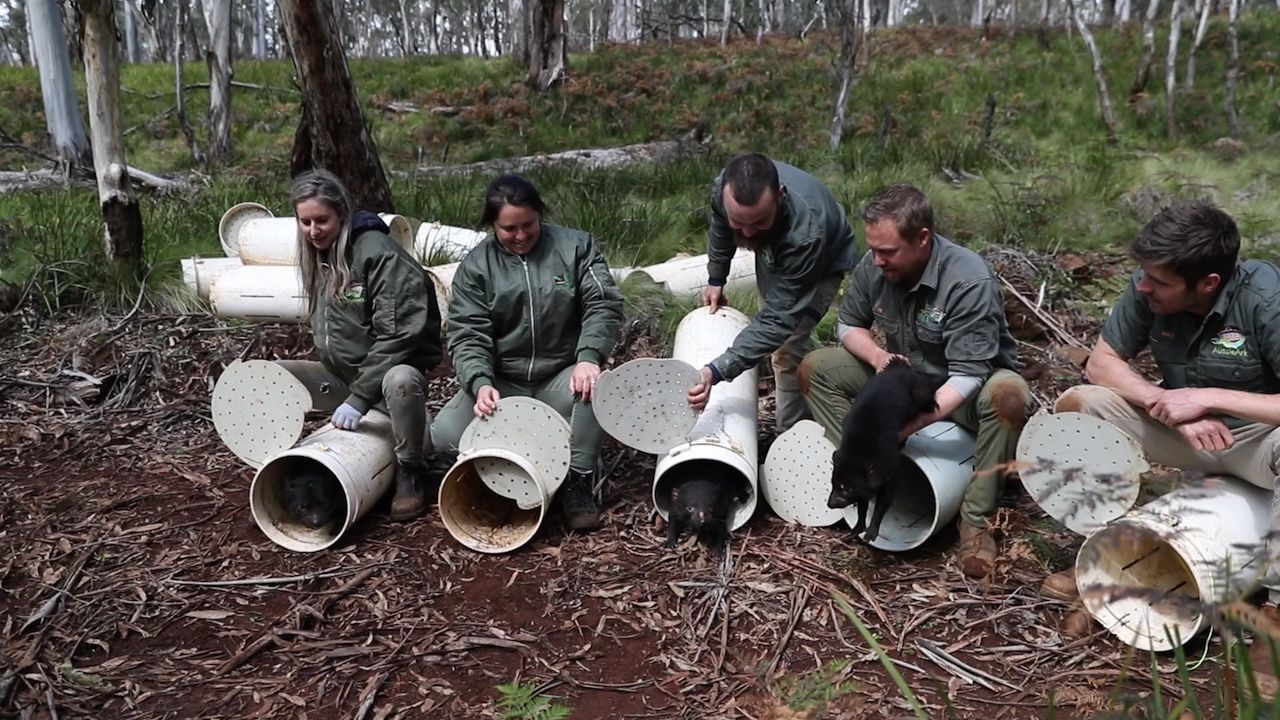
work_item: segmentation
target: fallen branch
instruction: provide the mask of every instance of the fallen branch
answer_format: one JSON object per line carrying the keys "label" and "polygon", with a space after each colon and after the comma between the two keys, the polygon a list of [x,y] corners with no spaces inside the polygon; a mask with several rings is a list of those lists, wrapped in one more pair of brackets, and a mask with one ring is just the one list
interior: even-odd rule
{"label": "fallen branch", "polygon": [[1001,276],[1000,281],[1009,292],[1021,303],[1063,344],[1087,350],[1087,346],[1068,332],[1051,316],[1039,308],[1006,279]]}
{"label": "fallen branch", "polygon": [[[555,167],[588,170],[623,167],[637,164],[669,162],[694,153],[702,147],[703,140],[701,127],[697,127],[680,139],[629,145],[611,148],[578,149],[546,154],[539,154],[515,158],[506,158],[461,165],[439,165],[418,168],[412,175],[428,175],[441,176],[465,174],[493,174],[505,172],[523,173],[531,170]],[[412,173],[400,173],[405,176]]]}

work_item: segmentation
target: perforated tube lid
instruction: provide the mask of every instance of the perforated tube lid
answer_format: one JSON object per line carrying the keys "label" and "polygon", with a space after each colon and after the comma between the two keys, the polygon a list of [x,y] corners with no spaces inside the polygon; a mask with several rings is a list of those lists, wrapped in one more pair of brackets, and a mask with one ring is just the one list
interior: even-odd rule
{"label": "perforated tube lid", "polygon": [[1040,413],[1030,419],[1023,430],[1017,446],[1017,458],[1024,487],[1045,512],[1073,531],[1086,536],[1125,514],[1138,499],[1140,475],[1150,469],[1141,448],[1133,438],[1117,427],[1099,418],[1076,412]]}
{"label": "perforated tube lid", "polygon": [[527,459],[536,471],[537,477],[532,477],[516,465],[493,458],[477,458],[474,462],[475,471],[490,490],[515,501],[521,509],[532,509],[542,504],[544,496],[535,483],[542,483],[546,498],[552,496],[563,481],[569,469],[570,455],[570,430],[568,422],[550,406],[533,398],[513,396],[501,398],[496,411],[491,416],[473,419],[460,438],[459,451],[466,453],[497,449],[509,451]]}
{"label": "perforated tube lid", "polygon": [[218,379],[213,392],[211,405],[215,428],[222,440],[235,455],[255,469],[259,468],[273,456],[294,446],[301,437],[306,413],[311,404],[311,397],[303,383],[276,363],[264,360],[251,360],[229,364]]}
{"label": "perforated tube lid", "polygon": [[699,380],[698,371],[682,360],[650,358],[639,358],[601,374],[592,401],[597,419],[604,430],[624,445],[643,452],[660,455],[679,445],[688,442],[698,417],[687,401],[687,390]]}

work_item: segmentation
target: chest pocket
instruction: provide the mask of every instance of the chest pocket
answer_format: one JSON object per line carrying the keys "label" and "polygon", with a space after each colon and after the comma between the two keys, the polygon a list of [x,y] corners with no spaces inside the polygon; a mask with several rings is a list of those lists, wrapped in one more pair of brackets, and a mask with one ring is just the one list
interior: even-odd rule
{"label": "chest pocket", "polygon": [[1264,381],[1264,369],[1254,355],[1252,358],[1228,359],[1212,357],[1202,357],[1197,364],[1197,369],[1203,380],[1201,384],[1205,386],[1248,391],[1259,391],[1263,389]]}
{"label": "chest pocket", "polygon": [[900,320],[877,310],[873,312],[874,323],[885,335],[887,342],[887,348],[890,352],[901,353],[905,351],[902,335],[902,324]]}

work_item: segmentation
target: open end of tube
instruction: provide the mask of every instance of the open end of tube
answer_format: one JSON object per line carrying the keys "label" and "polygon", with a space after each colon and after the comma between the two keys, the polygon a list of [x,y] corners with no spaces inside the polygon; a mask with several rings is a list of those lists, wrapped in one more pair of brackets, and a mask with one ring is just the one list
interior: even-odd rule
{"label": "open end of tube", "polygon": [[1194,636],[1203,627],[1204,615],[1198,608],[1201,595],[1200,583],[1193,568],[1177,549],[1153,530],[1122,524],[1101,530],[1086,541],[1077,563],[1077,577],[1086,609],[1105,627],[1119,638],[1145,650],[1169,650]]}
{"label": "open end of tube", "polygon": [[538,530],[545,514],[545,505],[526,510],[521,509],[513,499],[497,494],[487,486],[479,474],[474,461],[461,461],[447,473],[441,485],[439,497],[439,509],[446,528],[454,538],[465,546],[478,552],[499,553],[514,550],[530,540]]}
{"label": "open end of tube", "polygon": [[[876,548],[888,551],[904,551],[920,546],[933,534],[938,522],[938,505],[934,489],[923,471],[909,458],[903,457],[895,494],[882,522],[878,537],[872,544]],[[852,506],[845,513],[851,524],[856,521],[856,507]],[[868,507],[868,524],[875,509],[875,501],[871,500]]]}
{"label": "open end of tube", "polygon": [[339,479],[323,464],[311,458],[285,455],[272,461],[260,471],[252,487],[251,509],[256,523],[271,540],[289,549],[303,551],[320,550],[334,543],[347,528],[349,499]]}
{"label": "open end of tube", "polygon": [[723,484],[728,483],[734,501],[729,515],[734,516],[736,508],[749,501],[752,491],[750,480],[733,466],[713,459],[696,459],[672,465],[655,481],[654,494],[655,505],[664,518],[668,515],[671,505],[673,488],[688,479],[705,478],[713,479]]}

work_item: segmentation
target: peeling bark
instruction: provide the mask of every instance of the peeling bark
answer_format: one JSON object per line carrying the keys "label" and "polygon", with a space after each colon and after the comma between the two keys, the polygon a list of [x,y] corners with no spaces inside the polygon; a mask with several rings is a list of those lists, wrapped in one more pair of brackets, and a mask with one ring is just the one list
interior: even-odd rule
{"label": "peeling bark", "polygon": [[203,12],[210,39],[210,46],[206,56],[210,77],[209,123],[210,127],[209,150],[209,161],[226,165],[232,161],[231,118],[231,83],[233,75],[231,39],[231,0],[203,0]]}
{"label": "peeling bark", "polygon": [[91,149],[81,113],[63,33],[60,12],[54,0],[28,0],[27,4],[33,39],[35,57],[39,74],[47,127],[64,174],[79,168],[88,169],[92,164]]}
{"label": "peeling bark", "polygon": [[122,273],[140,275],[143,261],[143,229],[139,206],[131,185],[123,144],[123,126],[119,97],[119,48],[113,0],[81,0],[77,3],[81,16],[82,38],[94,165],[105,228],[104,236],[107,255]]}

